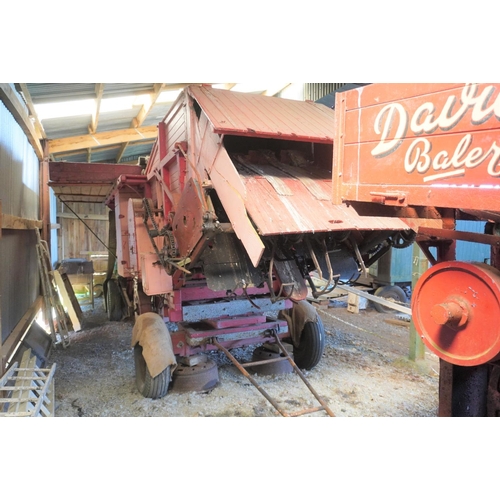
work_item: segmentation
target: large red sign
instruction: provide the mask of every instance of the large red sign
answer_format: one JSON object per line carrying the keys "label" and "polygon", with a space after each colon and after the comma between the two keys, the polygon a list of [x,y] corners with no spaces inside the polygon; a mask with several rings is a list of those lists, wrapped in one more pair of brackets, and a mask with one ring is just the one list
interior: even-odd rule
{"label": "large red sign", "polygon": [[336,101],[336,133],[334,147],[334,203],[345,201],[364,201],[403,206],[412,205],[495,210],[500,210],[500,89],[500,84],[375,84],[338,94]]}

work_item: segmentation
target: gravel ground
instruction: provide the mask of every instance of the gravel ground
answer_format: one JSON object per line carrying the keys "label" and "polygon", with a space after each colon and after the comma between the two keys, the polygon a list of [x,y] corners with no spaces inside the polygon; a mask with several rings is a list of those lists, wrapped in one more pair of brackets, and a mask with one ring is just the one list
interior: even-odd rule
{"label": "gravel ground", "polygon": [[[97,298],[94,309],[84,305],[84,329],[70,334],[71,344],[67,349],[58,348],[53,351],[49,363],[56,363],[55,385],[56,393],[56,417],[270,417],[279,415],[271,405],[222,353],[209,354],[219,365],[219,384],[207,393],[181,393],[170,392],[161,400],[144,399],[135,387],[133,354],[130,345],[132,322],[108,322],[104,310],[102,299]],[[387,320],[397,318],[397,314],[381,314],[369,306],[358,314],[348,313],[345,301],[338,299],[330,303],[331,307],[319,309],[326,331],[326,346],[322,360],[313,370],[304,372],[308,380],[337,417],[436,417],[438,402],[438,358],[427,352],[425,361],[417,364],[408,360],[409,330],[407,326],[389,324]],[[282,408],[291,412],[317,405],[315,398],[295,373],[268,376],[256,375],[258,382]],[[250,360],[254,347],[234,349],[233,353],[241,362]],[[322,411],[301,418],[325,417],[326,413]]]}

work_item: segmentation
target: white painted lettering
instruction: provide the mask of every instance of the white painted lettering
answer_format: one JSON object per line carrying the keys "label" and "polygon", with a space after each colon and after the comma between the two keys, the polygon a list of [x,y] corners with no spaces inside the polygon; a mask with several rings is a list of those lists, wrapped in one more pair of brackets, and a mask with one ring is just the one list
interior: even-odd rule
{"label": "white painted lettering", "polygon": [[[392,153],[398,148],[406,134],[407,124],[407,115],[406,111],[402,105],[398,103],[392,103],[385,106],[379,113],[375,121],[374,128],[377,135],[381,135],[380,141],[374,149],[370,153],[375,157],[380,158]],[[398,120],[398,126],[393,139],[387,141],[396,119]],[[384,118],[383,127],[381,127],[381,123]]]}

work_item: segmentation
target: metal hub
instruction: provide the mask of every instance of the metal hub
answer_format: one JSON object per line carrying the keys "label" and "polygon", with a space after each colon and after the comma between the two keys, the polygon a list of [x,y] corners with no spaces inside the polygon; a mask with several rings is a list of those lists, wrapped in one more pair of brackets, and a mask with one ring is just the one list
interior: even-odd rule
{"label": "metal hub", "polygon": [[[281,357],[282,361],[261,365],[256,365],[248,368],[252,371],[260,375],[273,375],[289,373],[293,373],[293,367],[282,353],[269,349],[264,346],[260,346],[255,349],[252,356],[252,362],[259,361],[264,361]],[[289,353],[293,357],[293,356]]]}
{"label": "metal hub", "polygon": [[425,344],[442,359],[450,363],[461,366],[476,366],[494,360],[500,353],[500,290],[500,272],[494,268],[485,264],[477,264],[451,261],[437,264],[425,272],[418,282],[413,293],[412,302],[413,317],[416,328]]}
{"label": "metal hub", "polygon": [[172,377],[172,386],[171,388],[173,392],[204,392],[213,389],[217,384],[219,380],[217,364],[212,359],[207,359],[207,360],[193,366],[188,366],[181,364],[175,370]]}

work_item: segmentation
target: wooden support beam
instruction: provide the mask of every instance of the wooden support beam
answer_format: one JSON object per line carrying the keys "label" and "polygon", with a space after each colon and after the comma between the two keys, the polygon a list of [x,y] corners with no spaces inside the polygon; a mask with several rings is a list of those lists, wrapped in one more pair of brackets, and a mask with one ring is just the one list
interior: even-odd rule
{"label": "wooden support beam", "polygon": [[49,163],[48,159],[49,153],[46,139],[42,142],[43,154],[43,159],[40,163],[39,174],[39,194],[40,192],[39,201],[40,205],[39,212],[39,216],[42,222],[42,227],[41,236],[42,240],[46,241],[49,249],[51,248],[50,216],[50,195],[48,181],[49,183]]}
{"label": "wooden support beam", "polygon": [[115,160],[117,164],[118,164],[123,156],[124,153],[129,144],[129,142],[126,142],[122,144],[118,153]]}
{"label": "wooden support beam", "polygon": [[38,134],[38,139],[47,139],[46,134],[39,118],[36,111],[31,95],[29,91],[26,83],[19,83],[22,92],[28,108],[30,113],[30,117],[32,117],[34,121],[34,127]]}
{"label": "wooden support beam", "polygon": [[0,99],[4,104],[26,135],[29,142],[33,148],[37,156],[41,160],[43,157],[43,150],[34,127],[23,105],[20,97],[14,89],[7,83],[0,83]]}
{"label": "wooden support beam", "polygon": [[292,84],[290,83],[286,83],[284,84],[276,85],[273,87],[268,88],[267,90],[262,93],[262,95],[269,96],[274,96]]}
{"label": "wooden support beam", "polygon": [[154,91],[150,95],[150,101],[147,105],[143,105],[140,110],[137,116],[132,121],[132,127],[136,128],[141,126],[150,110],[157,100],[161,93],[165,89],[165,84],[161,83],[154,83]]}
{"label": "wooden support beam", "polygon": [[104,83],[96,83],[95,86],[96,100],[96,104],[91,120],[91,124],[89,127],[89,133],[94,134],[97,129],[101,103],[104,89]]}
{"label": "wooden support beam", "polygon": [[42,229],[43,221],[39,220],[35,220],[23,218],[7,214],[2,214],[1,223],[3,229],[18,229],[22,230],[31,229]]}
{"label": "wooden support beam", "polygon": [[77,151],[82,149],[119,144],[125,142],[141,141],[156,138],[158,130],[156,125],[145,127],[124,129],[120,130],[103,132],[94,134],[75,136],[65,138],[49,140],[49,150],[51,154],[55,154],[61,152]]}
{"label": "wooden support beam", "polygon": [[88,214],[78,214],[78,216],[74,214],[70,213],[62,212],[57,212],[57,218],[71,219],[94,220],[99,220],[108,221],[108,215]]}

